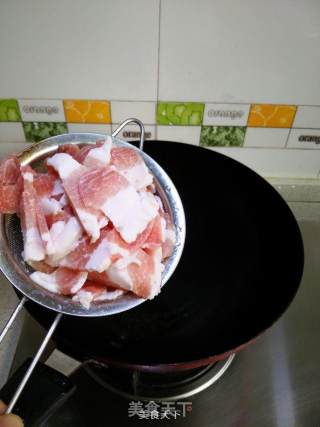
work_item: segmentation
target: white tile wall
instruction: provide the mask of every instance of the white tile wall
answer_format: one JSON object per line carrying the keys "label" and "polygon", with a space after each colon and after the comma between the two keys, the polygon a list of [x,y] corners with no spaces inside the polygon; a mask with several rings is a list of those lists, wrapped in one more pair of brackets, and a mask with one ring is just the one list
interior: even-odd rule
{"label": "white tile wall", "polygon": [[299,106],[296,113],[295,118],[293,125],[293,127],[298,128],[320,128],[320,106]]}
{"label": "white tile wall", "polygon": [[69,123],[68,125],[68,129],[69,133],[75,132],[73,133],[82,132],[105,133],[110,135],[111,133],[111,125],[103,124],[77,124]]}
{"label": "white tile wall", "polygon": [[181,142],[194,145],[199,145],[200,136],[201,128],[200,126],[157,126],[157,136],[158,140],[169,141]]}
{"label": "white tile wall", "polygon": [[320,67],[319,44],[319,34],[320,9],[318,0],[293,1],[289,0],[276,1],[250,0],[237,1],[233,0],[216,1],[208,0],[195,1],[189,0],[162,0],[161,11],[160,67],[159,98],[181,101],[252,102],[295,104],[319,104],[320,98],[319,71]]}
{"label": "white tile wall", "polygon": [[[319,0],[292,1],[228,0],[222,2],[207,0],[196,2],[189,0],[98,0],[91,2],[80,0],[75,4],[61,0],[31,0],[27,2],[13,0],[0,3],[0,40],[9,41],[0,44],[1,69],[0,98],[14,98],[43,103],[36,98],[53,103],[55,99],[107,99],[112,101],[112,114],[113,124],[131,116],[136,116],[145,122],[152,138],[199,144],[200,127],[170,126],[154,126],[156,100],[207,102],[204,119],[207,125],[245,125],[249,103],[273,103],[303,105],[298,108],[293,127],[302,129],[310,135],[317,135],[320,128],[320,91],[319,79],[320,58],[318,54],[320,34],[319,29],[320,13]],[[320,171],[318,153],[314,150],[296,150],[296,148],[318,148],[318,144],[298,142],[299,130],[292,130],[288,139],[287,129],[259,129],[247,128],[244,148],[219,148],[254,166],[260,173],[277,176],[314,176]],[[0,156],[19,147],[11,142],[26,140],[20,123],[0,123],[0,141],[8,142],[0,145]],[[111,125],[69,124],[69,132],[83,131],[111,133]],[[232,118],[212,113],[217,107],[222,111],[243,111],[243,115]],[[20,101],[24,120],[45,121],[51,117],[25,115]],[[289,149],[282,150],[286,138]],[[55,121],[63,120],[61,115]]]}
{"label": "white tile wall", "polygon": [[96,0],[92,1],[80,0],[76,2],[60,0],[31,0],[27,2],[13,0],[9,2],[0,2],[0,40],[8,41],[0,44],[1,70],[0,89],[0,97],[35,98],[72,98],[141,100],[155,100],[157,88],[158,36],[159,0]]}
{"label": "white tile wall", "polygon": [[0,158],[2,158],[8,155],[13,153],[17,154],[24,150],[26,147],[30,145],[30,143],[23,142],[19,142],[7,143],[1,142],[0,145]]}
{"label": "white tile wall", "polygon": [[247,127],[244,144],[245,147],[266,147],[281,148],[285,147],[288,136],[290,131],[289,129],[273,128],[251,128]]}
{"label": "white tile wall", "polygon": [[231,148],[215,148],[213,149],[231,157],[246,165],[262,175],[268,177],[290,177],[295,178],[299,177],[312,178],[316,178],[320,169],[320,151],[279,149],[255,148],[241,148],[233,147]]}
{"label": "white tile wall", "polygon": [[291,148],[310,149],[320,149],[320,129],[316,130],[317,129],[291,129],[287,144],[287,147]]}
{"label": "white tile wall", "polygon": [[111,105],[112,123],[120,123],[125,120],[129,118],[136,118],[140,120],[145,124],[155,124],[155,120],[156,102],[133,102],[115,101],[111,101]]}
{"label": "white tile wall", "polygon": [[25,141],[24,131],[23,130],[22,123],[8,122],[0,122],[0,144],[1,146],[3,140],[3,143],[8,142]]}

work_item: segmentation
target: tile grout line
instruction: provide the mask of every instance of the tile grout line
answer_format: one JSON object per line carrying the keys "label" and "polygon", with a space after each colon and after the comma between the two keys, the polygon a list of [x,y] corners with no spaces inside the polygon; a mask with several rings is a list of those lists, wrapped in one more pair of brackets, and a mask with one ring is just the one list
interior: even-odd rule
{"label": "tile grout line", "polygon": [[286,149],[288,148],[288,144],[292,129],[293,128],[290,128],[288,133],[284,147]]}
{"label": "tile grout line", "polygon": [[288,148],[288,144],[291,133],[291,131],[293,127],[294,122],[297,114],[298,108],[300,106],[296,105],[296,108],[295,113],[292,120],[289,132],[286,140],[285,147],[286,148]]}
{"label": "tile grout line", "polygon": [[[233,101],[235,102],[223,101],[212,101],[206,100],[202,101],[194,100],[196,101],[184,100],[174,101],[175,102],[195,102],[212,104],[241,105],[249,105],[256,104],[261,105],[284,106],[307,107],[320,107],[320,104],[303,104],[283,103],[261,102],[255,102],[257,101],[252,102],[246,101],[239,102]],[[18,97],[14,98],[15,97],[4,98],[0,97],[0,101],[3,100],[17,100],[40,101],[45,100],[52,101],[69,100],[67,99],[80,100],[87,100],[88,98],[81,97],[81,98],[72,97],[64,98],[22,98]],[[148,100],[138,99],[134,100],[130,99],[112,99],[100,98],[94,97],[96,98],[90,98],[90,100],[97,101],[132,102],[155,102],[155,100]],[[162,101],[166,103],[166,100]],[[167,102],[172,102],[168,100]]]}

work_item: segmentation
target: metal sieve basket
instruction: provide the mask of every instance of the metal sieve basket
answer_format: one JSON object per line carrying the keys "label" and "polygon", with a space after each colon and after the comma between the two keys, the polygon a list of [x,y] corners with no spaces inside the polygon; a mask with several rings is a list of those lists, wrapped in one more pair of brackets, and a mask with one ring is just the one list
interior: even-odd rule
{"label": "metal sieve basket", "polygon": [[[128,310],[142,303],[147,300],[138,297],[131,293],[127,293],[112,301],[93,302],[89,310],[85,308],[78,302],[73,301],[70,297],[54,294],[39,286],[30,279],[29,274],[34,270],[22,259],[23,243],[19,220],[16,215],[0,214],[0,268],[6,277],[23,296],[0,335],[0,344],[25,302],[29,299],[42,306],[57,312],[55,319],[16,392],[8,406],[6,413],[10,413],[21,393],[42,353],[51,337],[63,314],[86,317],[105,316]],[[113,145],[127,147],[138,150],[154,177],[156,192],[162,200],[165,210],[170,216],[176,232],[176,242],[173,252],[169,258],[164,261],[164,270],[162,274],[161,287],[167,282],[172,275],[181,257],[185,240],[185,233],[186,229],[184,212],[182,203],[174,184],[164,170],[149,156],[143,152],[144,138],[144,128],[142,122],[137,119],[127,119],[112,134]],[[69,144],[84,145],[95,144],[97,140],[105,138],[105,134],[93,133],[72,133],[52,137],[32,145],[21,153],[18,157],[22,165],[30,165],[37,168],[46,157],[55,153],[59,146]],[[141,135],[139,149],[115,136],[129,123],[134,123],[140,126]]]}

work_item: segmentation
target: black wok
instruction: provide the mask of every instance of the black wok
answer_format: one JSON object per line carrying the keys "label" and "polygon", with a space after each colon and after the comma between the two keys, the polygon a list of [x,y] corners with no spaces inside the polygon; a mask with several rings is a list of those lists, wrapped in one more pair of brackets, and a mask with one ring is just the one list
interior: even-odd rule
{"label": "black wok", "polygon": [[[103,318],[88,318],[64,317],[55,334],[56,345],[65,352],[81,360],[92,359],[125,367],[162,372],[174,369],[186,369],[207,364],[226,357],[249,343],[269,327],[283,314],[296,294],[303,271],[303,245],[299,229],[294,216],[285,202],[272,186],[250,169],[230,158],[216,152],[184,144],[158,141],[146,143],[145,149],[167,172],[177,187],[184,205],[187,223],[187,237],[183,256],[173,276],[158,297],[129,311]],[[28,310],[45,328],[52,320],[52,313],[32,303],[27,303]]]}

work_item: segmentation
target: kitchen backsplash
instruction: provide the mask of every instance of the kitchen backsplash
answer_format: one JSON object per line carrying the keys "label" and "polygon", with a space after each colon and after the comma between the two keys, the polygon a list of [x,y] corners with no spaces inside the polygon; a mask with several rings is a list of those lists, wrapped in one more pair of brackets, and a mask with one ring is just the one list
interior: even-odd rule
{"label": "kitchen backsplash", "polygon": [[[243,104],[159,101],[161,102],[132,102],[97,100],[78,100],[0,99],[0,126],[10,126],[11,140],[31,142],[38,141],[47,137],[69,132],[98,132],[111,133],[119,123],[129,117],[134,116],[142,120],[146,127],[146,139],[175,140],[205,147],[242,147],[320,149],[320,106],[306,106],[263,104]],[[135,125],[122,130],[121,137],[125,139],[137,139],[141,135]],[[8,143],[8,135],[0,133],[0,141]],[[171,126],[180,126],[177,130]]]}
{"label": "kitchen backsplash", "polygon": [[[253,0],[234,1],[202,0],[196,2],[189,0],[110,0],[77,1],[77,15],[71,2],[42,0],[29,0],[28,5],[16,0],[0,3],[0,40],[8,40],[0,45],[1,70],[0,89],[0,156],[28,143],[66,132],[94,132],[111,133],[122,120],[135,116],[145,123],[146,139],[171,140],[191,144],[222,152],[246,164],[265,176],[319,178],[320,166],[320,83],[319,31],[320,11],[317,0],[308,0],[299,3],[293,0],[271,1]],[[119,136],[128,141],[140,138],[137,126],[127,126]]]}

